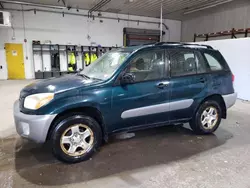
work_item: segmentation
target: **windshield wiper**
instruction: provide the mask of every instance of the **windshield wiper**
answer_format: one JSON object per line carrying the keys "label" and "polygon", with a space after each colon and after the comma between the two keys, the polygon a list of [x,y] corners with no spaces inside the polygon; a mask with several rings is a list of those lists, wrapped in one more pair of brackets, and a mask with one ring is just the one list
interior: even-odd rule
{"label": "windshield wiper", "polygon": [[100,81],[104,81],[102,79],[96,78],[92,78],[92,79]]}
{"label": "windshield wiper", "polygon": [[77,74],[77,75],[87,79],[89,79],[91,78],[86,75],[81,73],[79,73]]}
{"label": "windshield wiper", "polygon": [[77,75],[87,79],[91,79],[100,81],[104,81],[102,79],[90,77],[84,74],[80,73],[77,74]]}

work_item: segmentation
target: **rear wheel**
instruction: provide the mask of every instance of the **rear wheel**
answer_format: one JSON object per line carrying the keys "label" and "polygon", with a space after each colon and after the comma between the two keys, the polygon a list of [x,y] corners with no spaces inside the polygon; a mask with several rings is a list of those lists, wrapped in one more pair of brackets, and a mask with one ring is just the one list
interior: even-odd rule
{"label": "rear wheel", "polygon": [[194,116],[190,122],[190,126],[195,133],[200,134],[209,134],[215,132],[219,126],[221,121],[222,111],[220,106],[218,102],[216,101],[208,100],[210,101],[205,101],[199,108]]}
{"label": "rear wheel", "polygon": [[51,136],[53,152],[56,158],[64,162],[71,163],[75,163],[83,161],[89,159],[100,145],[102,138],[101,130],[99,124],[92,118],[88,116],[81,114],[75,114],[67,117],[62,120],[58,122]]}

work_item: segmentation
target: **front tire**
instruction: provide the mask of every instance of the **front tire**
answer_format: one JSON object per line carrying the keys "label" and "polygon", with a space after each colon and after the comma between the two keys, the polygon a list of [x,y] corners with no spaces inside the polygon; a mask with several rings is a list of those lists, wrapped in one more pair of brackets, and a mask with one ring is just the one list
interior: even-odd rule
{"label": "front tire", "polygon": [[54,130],[53,131],[51,136],[53,153],[58,160],[68,163],[77,163],[83,161],[88,160],[98,148],[100,146],[102,139],[102,135],[100,125],[92,118],[88,116],[81,114],[72,114],[62,118],[57,122]]}
{"label": "front tire", "polygon": [[193,131],[197,134],[210,134],[216,131],[218,128],[220,124],[222,115],[222,111],[220,106],[218,102],[217,101],[209,100],[201,104],[196,113],[190,122],[190,126]]}

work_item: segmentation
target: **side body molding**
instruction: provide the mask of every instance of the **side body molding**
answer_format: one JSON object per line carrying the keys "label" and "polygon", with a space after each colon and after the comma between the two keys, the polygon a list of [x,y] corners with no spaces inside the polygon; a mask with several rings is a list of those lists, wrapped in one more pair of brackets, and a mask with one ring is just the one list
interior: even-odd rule
{"label": "side body molding", "polygon": [[135,117],[143,116],[160,113],[166,112],[179,110],[188,108],[193,104],[194,100],[192,99],[187,99],[185,100],[177,101],[173,102],[154,105],[138,108],[132,109],[125,111],[121,114],[121,118],[123,119]]}

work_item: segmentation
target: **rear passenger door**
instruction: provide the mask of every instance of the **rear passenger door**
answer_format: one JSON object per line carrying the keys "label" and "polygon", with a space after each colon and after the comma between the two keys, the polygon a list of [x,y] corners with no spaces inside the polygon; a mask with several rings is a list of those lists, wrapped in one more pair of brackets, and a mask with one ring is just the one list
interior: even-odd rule
{"label": "rear passenger door", "polygon": [[192,117],[194,110],[197,105],[206,95],[207,91],[207,87],[209,79],[210,78],[208,72],[209,68],[206,62],[200,52],[192,49],[179,48],[177,49],[172,49],[168,50],[169,57],[170,61],[170,102],[170,122],[178,121],[181,120],[185,120]]}

